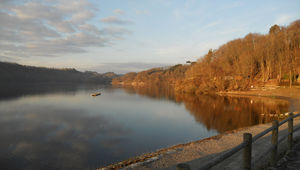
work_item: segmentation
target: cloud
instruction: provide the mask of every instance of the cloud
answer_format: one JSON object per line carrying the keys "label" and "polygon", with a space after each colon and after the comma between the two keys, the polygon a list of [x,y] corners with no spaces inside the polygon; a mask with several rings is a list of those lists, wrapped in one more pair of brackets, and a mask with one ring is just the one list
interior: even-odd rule
{"label": "cloud", "polygon": [[123,36],[124,38],[124,35],[133,33],[129,30],[121,27],[115,27],[109,26],[111,27],[107,27],[103,28],[102,33],[103,31],[103,34],[109,35],[117,39],[122,39]]}
{"label": "cloud", "polygon": [[135,11],[137,15],[149,15],[151,13],[147,10],[137,10]]}
{"label": "cloud", "polygon": [[56,57],[62,54],[77,53],[86,52],[86,47],[99,47],[110,46],[116,41],[122,39],[126,34],[130,34],[130,31],[120,26],[123,24],[131,23],[131,21],[120,20],[111,21],[120,24],[118,28],[110,27],[101,28],[92,22],[99,10],[92,5],[88,0],[76,0],[74,1],[62,0],[20,1],[22,0],[10,1],[5,0],[0,7],[0,45],[0,54],[6,58],[35,56],[42,57]]}
{"label": "cloud", "polygon": [[107,16],[109,17],[102,18],[101,21],[102,22],[110,24],[117,24],[121,25],[126,24],[130,24],[134,23],[130,20],[124,20],[119,18],[115,16]]}
{"label": "cloud", "polygon": [[114,12],[115,14],[120,15],[124,15],[125,13],[123,10],[119,9],[115,9]]}
{"label": "cloud", "polygon": [[133,62],[130,62],[126,63],[105,63],[99,64],[96,66],[86,68],[84,69],[91,70],[103,73],[104,72],[113,72],[117,73],[122,74],[130,72],[137,72],[142,71],[148,69],[159,67],[166,67],[167,65],[168,64],[158,63],[149,63]]}
{"label": "cloud", "polygon": [[63,21],[61,22],[51,22],[51,25],[58,31],[64,33],[71,33],[75,32],[75,28],[74,30],[72,23],[69,21]]}
{"label": "cloud", "polygon": [[277,18],[275,22],[276,24],[281,25],[289,24],[292,20],[294,20],[295,17],[291,15],[287,14],[283,14],[278,17]]}
{"label": "cloud", "polygon": [[72,16],[71,21],[75,22],[76,23],[85,23],[85,21],[90,19],[95,16],[94,15],[91,11],[84,11],[82,12],[77,13],[73,15]]}
{"label": "cloud", "polygon": [[8,57],[5,56],[0,53],[0,55],[1,61],[14,62],[18,61],[17,60],[16,58],[12,58]]}

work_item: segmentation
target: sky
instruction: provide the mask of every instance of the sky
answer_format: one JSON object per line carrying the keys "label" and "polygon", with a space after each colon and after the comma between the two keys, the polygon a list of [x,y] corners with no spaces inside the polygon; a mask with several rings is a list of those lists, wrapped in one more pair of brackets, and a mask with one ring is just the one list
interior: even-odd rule
{"label": "sky", "polygon": [[139,71],[155,67],[160,67],[178,64],[183,64],[188,60],[195,61],[205,54],[210,49],[216,49],[223,44],[231,40],[243,37],[249,33],[257,33],[266,34],[271,26],[275,24],[285,26],[300,18],[300,0],[294,0],[246,0],[135,0],[14,0],[0,0],[0,61],[7,61],[27,65],[63,68],[73,68],[83,71],[87,70],[101,72],[109,72],[124,73],[134,71]]}

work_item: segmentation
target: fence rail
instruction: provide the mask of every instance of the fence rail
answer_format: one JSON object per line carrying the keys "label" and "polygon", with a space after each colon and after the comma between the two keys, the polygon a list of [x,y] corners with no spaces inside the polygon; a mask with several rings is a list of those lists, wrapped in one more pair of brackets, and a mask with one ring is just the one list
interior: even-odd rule
{"label": "fence rail", "polygon": [[[208,162],[202,165],[197,169],[204,170],[205,170],[213,167],[220,163],[239,151],[243,149],[243,168],[247,170],[251,170],[252,166],[253,166],[254,162],[258,161],[261,157],[262,156],[258,157],[253,161],[251,160],[252,152],[252,144],[260,138],[272,131],[272,135],[271,142],[272,146],[263,154],[261,155],[264,155],[271,152],[271,166],[275,166],[277,162],[277,154],[278,144],[282,142],[284,139],[288,138],[288,143],[287,141],[288,149],[291,149],[293,145],[293,132],[300,130],[300,126],[293,130],[293,119],[299,116],[300,116],[300,112],[289,112],[284,114],[289,116],[288,118],[280,122],[276,120],[272,122],[272,126],[269,128],[258,134],[253,137],[251,133],[244,133],[243,136],[244,134],[243,142],[235,147],[229,150]],[[285,123],[288,122],[288,134],[283,136],[278,140],[279,127]],[[189,165],[187,164],[181,163],[176,166],[176,170],[186,170],[190,169]]]}

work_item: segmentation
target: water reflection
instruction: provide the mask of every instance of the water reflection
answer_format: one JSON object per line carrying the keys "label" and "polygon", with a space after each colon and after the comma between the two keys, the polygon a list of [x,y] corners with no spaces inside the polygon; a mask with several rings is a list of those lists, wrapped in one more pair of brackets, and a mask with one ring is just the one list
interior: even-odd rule
{"label": "water reflection", "polygon": [[257,97],[240,97],[218,96],[205,95],[199,96],[181,95],[177,95],[177,101],[182,101],[190,112],[195,118],[198,122],[203,124],[209,129],[215,129],[221,133],[230,130],[237,129],[237,128],[255,125],[261,123],[271,122],[273,120],[283,118],[279,115],[288,111],[288,102],[283,100],[277,99],[273,99]]}
{"label": "water reflection", "polygon": [[206,126],[207,130],[214,129],[221,133],[226,131],[258,124],[270,122],[275,119],[279,120],[285,118],[280,114],[288,112],[289,104],[286,100],[271,98],[250,96],[252,97],[239,96],[229,97],[231,96],[208,95],[203,95],[199,96],[186,94],[175,94],[171,87],[169,88],[159,88],[158,86],[154,86],[150,88],[144,88],[136,87],[128,86],[130,87],[125,87],[125,91],[132,94],[135,93],[153,98],[160,99],[164,98],[167,99],[172,100],[177,103],[183,103],[191,115],[193,115],[196,121]]}
{"label": "water reflection", "polygon": [[15,98],[33,95],[44,95],[54,93],[61,93],[70,95],[74,95],[76,91],[81,90],[100,89],[110,87],[106,85],[88,84],[49,84],[26,84],[6,83],[0,83],[0,101],[3,100],[15,99]]}
{"label": "water reflection", "polygon": [[[196,96],[175,94],[171,88],[127,88],[123,89],[90,85],[50,85],[30,85],[0,85],[0,93],[0,169],[92,169],[97,168],[145,153],[154,151],[160,148],[209,137],[228,130],[270,121],[275,118],[274,114],[285,112],[288,108],[288,102],[277,99],[212,96]],[[103,95],[92,98],[90,94],[100,89]]]}
{"label": "water reflection", "polygon": [[[128,86],[123,88],[125,92],[126,92],[129,94],[137,94],[152,98],[157,99],[164,99],[176,101],[176,97],[173,88],[170,86],[164,86],[163,88],[158,86],[151,86],[151,88],[145,88],[139,87],[141,88],[136,87]],[[112,87],[117,88],[121,88],[123,87],[113,85],[115,86]]]}
{"label": "water reflection", "polygon": [[[130,133],[127,129],[111,121],[100,115],[95,116],[89,115],[83,110],[60,108],[48,108],[44,107],[22,108],[22,111],[15,113],[4,111],[1,112],[0,127],[0,135],[4,138],[1,138],[0,145],[1,150],[0,167],[6,169],[85,169],[103,165],[111,162],[111,159],[116,159],[120,153],[116,152],[121,148],[113,148],[119,146],[119,143],[127,141],[121,136]],[[111,153],[112,149],[115,153]]]}

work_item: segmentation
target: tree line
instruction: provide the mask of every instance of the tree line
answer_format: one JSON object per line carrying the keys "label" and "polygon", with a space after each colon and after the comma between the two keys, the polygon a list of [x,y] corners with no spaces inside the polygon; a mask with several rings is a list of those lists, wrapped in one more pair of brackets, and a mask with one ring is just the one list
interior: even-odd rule
{"label": "tree line", "polygon": [[117,75],[111,72],[100,74],[96,72],[92,72],[88,71],[84,72],[80,72],[73,68],[67,68],[61,69],[51,68],[37,67],[20,65],[15,63],[0,62],[0,83],[91,83],[106,84],[110,84],[113,78],[117,77]]}
{"label": "tree line", "polygon": [[168,86],[172,86],[176,92],[196,93],[200,93],[212,91],[241,90],[268,85],[291,85],[296,84],[299,79],[300,67],[300,20],[296,20],[286,27],[282,26],[274,25],[269,29],[269,33],[264,35],[255,33],[250,33],[243,38],[236,39],[228,42],[215,50],[209,50],[207,54],[202,57],[195,62],[188,62],[184,65],[177,65],[167,68],[156,68],[136,73],[128,73],[121,77],[113,79],[113,84],[118,84],[138,86],[158,85],[163,87]]}

